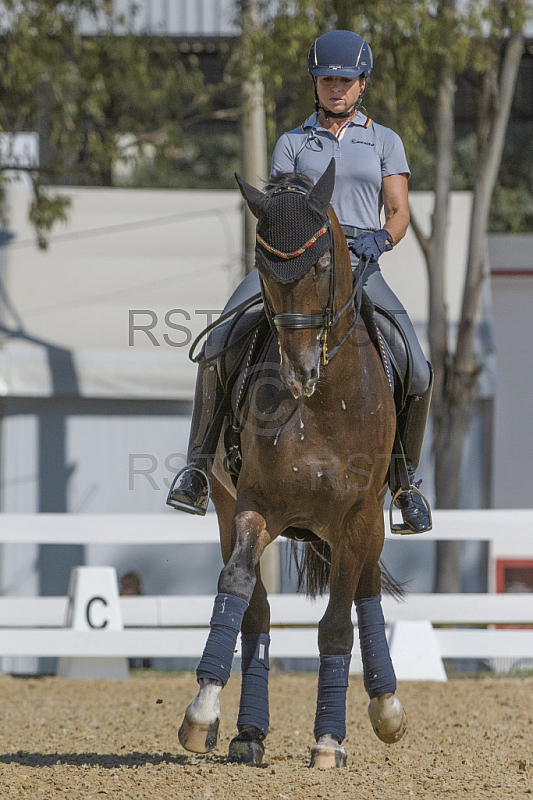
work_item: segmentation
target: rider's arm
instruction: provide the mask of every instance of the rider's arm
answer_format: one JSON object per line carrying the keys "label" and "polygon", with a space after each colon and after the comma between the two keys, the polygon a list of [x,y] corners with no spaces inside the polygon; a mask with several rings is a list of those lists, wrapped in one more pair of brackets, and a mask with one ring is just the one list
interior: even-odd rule
{"label": "rider's arm", "polygon": [[407,174],[396,174],[387,176],[382,178],[382,197],[385,220],[383,226],[391,235],[395,246],[404,236],[408,228],[410,218],[409,213],[407,179]]}

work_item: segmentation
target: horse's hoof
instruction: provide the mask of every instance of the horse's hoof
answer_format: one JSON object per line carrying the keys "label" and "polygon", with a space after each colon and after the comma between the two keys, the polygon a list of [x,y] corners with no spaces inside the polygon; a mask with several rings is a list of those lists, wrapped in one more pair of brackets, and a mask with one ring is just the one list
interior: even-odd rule
{"label": "horse's hoof", "polygon": [[392,692],[378,697],[372,698],[368,708],[368,712],[374,731],[380,740],[388,744],[394,743],[400,740],[405,734],[407,727],[407,716],[399,699]]}
{"label": "horse's hoof", "polygon": [[218,733],[220,720],[216,719],[214,723],[205,724],[194,722],[186,715],[178,732],[179,741],[183,748],[191,752],[200,753],[206,753],[211,751],[216,748],[218,741]]}
{"label": "horse's hoof", "polygon": [[260,732],[255,729],[244,729],[235,737],[230,742],[227,759],[228,763],[237,763],[253,765],[260,765],[265,751]]}
{"label": "horse's hoof", "polygon": [[346,751],[336,740],[329,736],[320,737],[318,742],[311,748],[311,760],[309,766],[310,768],[327,769],[335,767],[347,767],[347,761]]}

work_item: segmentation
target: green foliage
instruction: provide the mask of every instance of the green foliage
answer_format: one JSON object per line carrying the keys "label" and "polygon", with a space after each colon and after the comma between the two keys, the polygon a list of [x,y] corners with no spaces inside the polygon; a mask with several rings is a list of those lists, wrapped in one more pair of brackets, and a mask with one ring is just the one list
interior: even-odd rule
{"label": "green foliage", "polygon": [[241,141],[238,133],[200,133],[195,135],[185,132],[182,138],[182,145],[171,154],[161,152],[153,158],[141,159],[129,175],[115,179],[114,184],[130,187],[189,189],[235,189],[234,172],[241,170]]}
{"label": "green foliage", "polygon": [[[433,113],[438,72],[443,63],[451,62],[456,72],[467,76],[475,99],[490,103],[498,102],[485,76],[498,76],[502,35],[522,26],[527,0],[473,0],[456,11],[451,1],[394,0],[359,0],[280,0],[246,48],[234,41],[215,80],[207,81],[196,56],[182,53],[178,42],[162,37],[138,36],[128,31],[128,20],[113,18],[107,0],[5,0],[0,12],[0,132],[38,131],[41,137],[40,165],[29,165],[28,174],[34,185],[34,200],[30,212],[41,247],[54,222],[66,218],[67,199],[51,193],[47,186],[58,184],[153,186],[181,188],[233,188],[233,171],[241,166],[238,121],[241,79],[248,77],[251,62],[260,56],[268,123],[268,144],[270,151],[281,132],[298,125],[314,110],[313,86],[307,71],[307,56],[311,42],[323,31],[339,26],[356,30],[367,38],[374,52],[375,66],[364,102],[368,115],[398,131],[404,141],[413,173],[411,188],[432,189],[435,163]],[[491,227],[499,230],[531,225],[532,172],[516,159],[512,138],[505,151],[499,186],[495,191]],[[478,165],[478,154],[485,131],[457,137],[453,188],[471,188]],[[80,36],[78,22],[80,13],[107,13],[105,29],[97,36]],[[4,146],[0,154],[0,203],[13,162]]]}
{"label": "green foliage", "polygon": [[491,209],[490,230],[502,232],[532,232],[533,225],[533,140],[529,132],[522,130],[508,135],[498,183],[495,188]]}
{"label": "green foliage", "polygon": [[[48,193],[44,187],[53,183],[95,185],[112,183],[113,167],[123,156],[124,140],[127,136],[129,159],[148,146],[158,159],[172,161],[177,148],[183,147],[183,131],[192,127],[209,113],[218,88],[206,85],[195,56],[183,56],[176,41],[160,37],[138,36],[127,30],[128,21],[107,16],[107,26],[98,36],[81,36],[78,23],[81,12],[92,14],[109,10],[111,4],[102,0],[69,0],[62,2],[27,0],[6,0],[0,13],[3,33],[0,37],[0,132],[16,133],[37,130],[41,137],[40,163],[27,171],[34,185],[34,199],[29,215],[37,231],[39,247],[45,246],[46,236],[55,222],[64,220],[68,204],[65,198]],[[0,196],[10,180],[8,170],[16,166],[3,150],[0,159]],[[115,35],[117,23],[125,33]]]}
{"label": "green foliage", "polygon": [[66,196],[56,193],[51,193],[42,187],[37,180],[34,183],[34,197],[31,203],[29,213],[29,218],[36,231],[38,245],[40,249],[46,249],[48,244],[47,235],[58,221],[66,222],[68,218],[67,212],[71,204],[71,200]]}
{"label": "green foliage", "polygon": [[[396,130],[403,139],[413,174],[411,184],[412,189],[433,189],[435,173],[435,145],[434,112],[439,71],[443,65],[452,65],[455,75],[466,75],[480,112],[490,111],[498,101],[495,89],[502,56],[502,39],[511,32],[522,29],[528,9],[528,0],[474,0],[462,4],[441,0],[431,3],[409,0],[361,0],[356,4],[346,0],[284,0],[259,35],[255,46],[263,53],[263,73],[272,122],[269,131],[269,148],[273,147],[281,132],[299,125],[313,110],[313,88],[307,69],[307,56],[311,41],[326,30],[337,27],[355,30],[369,40],[374,56],[374,68],[364,101],[364,111],[377,121]],[[490,229],[526,229],[530,219],[530,204],[533,200],[531,175],[519,171],[518,184],[509,184],[511,170],[516,166],[511,155],[512,147],[506,147],[499,185],[494,195]],[[473,125],[470,134],[460,134],[455,144],[453,189],[471,189],[480,165],[480,154],[489,129]]]}

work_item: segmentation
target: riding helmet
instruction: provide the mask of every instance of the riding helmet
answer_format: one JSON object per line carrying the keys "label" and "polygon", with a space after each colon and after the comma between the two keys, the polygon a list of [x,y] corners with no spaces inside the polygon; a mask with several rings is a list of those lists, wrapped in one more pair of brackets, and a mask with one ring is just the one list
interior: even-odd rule
{"label": "riding helmet", "polygon": [[372,71],[373,59],[371,50],[367,42],[360,36],[352,31],[342,30],[334,30],[325,33],[316,39],[310,50],[308,58],[308,67],[310,74],[314,77],[329,75],[351,78],[356,78],[361,75],[368,77]]}

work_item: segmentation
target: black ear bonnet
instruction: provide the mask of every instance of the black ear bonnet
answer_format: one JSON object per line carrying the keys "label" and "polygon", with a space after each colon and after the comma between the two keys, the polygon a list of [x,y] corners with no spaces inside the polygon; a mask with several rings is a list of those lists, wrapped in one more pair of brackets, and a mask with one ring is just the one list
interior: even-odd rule
{"label": "black ear bonnet", "polygon": [[315,186],[308,188],[298,182],[281,182],[265,194],[236,176],[239,187],[250,209],[258,219],[256,253],[256,265],[259,270],[270,275],[283,285],[300,280],[331,246],[331,235],[327,212],[334,186],[334,159]]}

